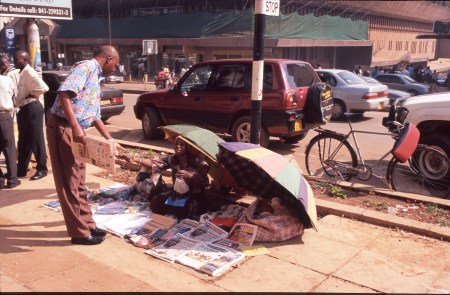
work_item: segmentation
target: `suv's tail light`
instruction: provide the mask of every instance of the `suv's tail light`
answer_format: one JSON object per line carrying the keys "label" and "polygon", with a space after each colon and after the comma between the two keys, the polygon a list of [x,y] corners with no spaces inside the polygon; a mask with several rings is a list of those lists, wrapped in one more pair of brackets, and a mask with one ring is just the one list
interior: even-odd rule
{"label": "suv's tail light", "polygon": [[287,93],[285,99],[285,106],[288,107],[293,107],[297,106],[297,96],[295,92],[290,92],[292,93]]}
{"label": "suv's tail light", "polygon": [[371,99],[383,97],[387,97],[388,95],[388,91],[380,91],[378,92],[369,92],[363,95],[362,99]]}
{"label": "suv's tail light", "polygon": [[122,104],[123,102],[123,97],[115,97],[111,98],[110,102],[112,103],[110,104]]}

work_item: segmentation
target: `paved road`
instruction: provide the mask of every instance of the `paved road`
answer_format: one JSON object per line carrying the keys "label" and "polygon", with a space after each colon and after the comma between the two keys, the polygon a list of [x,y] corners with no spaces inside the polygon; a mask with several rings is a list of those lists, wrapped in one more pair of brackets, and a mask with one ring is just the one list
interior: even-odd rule
{"label": "paved road", "polygon": [[[143,137],[141,126],[141,121],[137,120],[134,115],[133,108],[138,94],[124,94],[125,111],[120,116],[116,116],[109,119],[107,126],[114,138],[125,140],[167,148],[171,148],[171,144],[164,140],[148,140]],[[362,155],[369,165],[386,153],[393,144],[393,139],[388,136],[383,136],[364,134],[357,134],[358,143],[361,149]],[[311,138],[316,135],[316,132],[310,131],[307,137],[297,144],[286,144],[282,143],[276,138],[271,138],[270,149],[284,155],[292,155],[299,164],[302,170],[306,171],[304,163],[304,151]],[[386,132],[386,129],[381,125],[382,117],[386,116],[388,112],[366,112],[363,116],[357,115],[351,116],[353,128],[359,130],[379,132]],[[384,179],[385,178],[387,161],[391,158],[387,158],[383,165],[374,169],[374,176],[369,182],[364,182],[366,185],[387,188],[387,184]],[[341,133],[347,133],[349,129],[348,121],[335,121],[326,125],[325,127]],[[97,134],[94,129],[88,132],[92,134]]]}

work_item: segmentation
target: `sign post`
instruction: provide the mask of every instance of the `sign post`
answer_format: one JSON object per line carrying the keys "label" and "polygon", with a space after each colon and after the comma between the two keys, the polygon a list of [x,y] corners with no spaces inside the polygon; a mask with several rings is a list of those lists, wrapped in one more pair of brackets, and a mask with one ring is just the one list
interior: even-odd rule
{"label": "sign post", "polygon": [[36,0],[0,0],[0,14],[4,16],[9,16],[31,18],[59,19],[63,19],[72,20],[73,17],[72,12],[72,0],[54,0],[50,1]]}
{"label": "sign post", "polygon": [[265,15],[271,15],[278,16],[280,5],[279,0],[256,0],[255,5],[254,49],[253,60],[252,78],[251,107],[251,119],[250,142],[254,144],[260,144],[261,121],[262,105],[262,99],[264,64],[264,42],[265,20]]}

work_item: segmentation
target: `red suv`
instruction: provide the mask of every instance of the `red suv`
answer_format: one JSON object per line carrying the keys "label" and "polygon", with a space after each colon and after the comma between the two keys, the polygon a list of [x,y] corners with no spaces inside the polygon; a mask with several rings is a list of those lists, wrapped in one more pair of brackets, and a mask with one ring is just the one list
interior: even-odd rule
{"label": "red suv", "polygon": [[[172,89],[152,91],[139,96],[134,107],[135,117],[142,121],[142,126],[145,137],[149,139],[161,138],[162,134],[158,127],[173,124],[190,124],[205,128],[217,133],[224,133],[231,134],[233,141],[248,142],[250,138],[252,59],[228,59],[198,63],[189,70]],[[330,88],[323,84],[310,64],[302,61],[290,60],[266,59],[264,63],[262,108],[260,144],[265,147],[269,144],[269,136],[276,136],[286,142],[292,143],[297,142],[305,137],[308,130],[319,125],[315,123],[311,124],[305,123],[304,108],[309,92],[319,96],[316,105],[320,112],[320,125],[329,121],[331,115],[332,97]],[[309,91],[311,86],[316,88],[321,86],[320,95],[315,91]]]}

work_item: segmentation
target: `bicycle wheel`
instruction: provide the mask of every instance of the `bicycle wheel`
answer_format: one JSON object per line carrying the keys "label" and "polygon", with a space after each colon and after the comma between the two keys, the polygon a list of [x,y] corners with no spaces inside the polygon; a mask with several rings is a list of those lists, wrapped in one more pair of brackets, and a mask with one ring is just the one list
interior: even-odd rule
{"label": "bicycle wheel", "polygon": [[351,168],[356,168],[358,164],[357,160],[357,156],[351,144],[342,136],[333,134],[323,133],[314,137],[307,146],[305,153],[305,161],[307,172],[311,175],[323,178],[339,178],[343,180],[348,180],[356,173],[352,173]]}
{"label": "bicycle wheel", "polygon": [[450,191],[450,163],[446,154],[432,147],[419,147],[407,162],[401,163],[395,158],[389,163],[387,179],[393,190],[404,192],[424,195],[442,198],[448,198]]}

